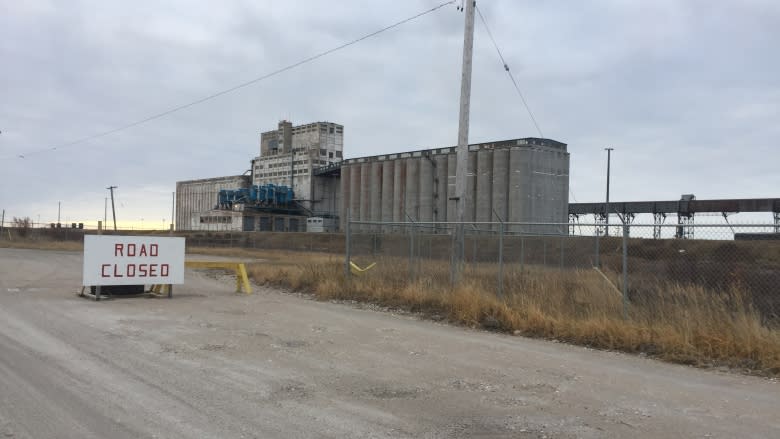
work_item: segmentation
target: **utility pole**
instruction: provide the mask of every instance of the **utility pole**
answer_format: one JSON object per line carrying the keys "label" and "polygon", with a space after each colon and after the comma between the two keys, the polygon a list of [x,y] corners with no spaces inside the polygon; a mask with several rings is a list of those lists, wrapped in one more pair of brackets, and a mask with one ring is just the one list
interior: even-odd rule
{"label": "utility pole", "polygon": [[119,187],[115,186],[108,186],[110,187],[106,188],[110,190],[112,206],[112,211],[114,227],[115,232],[117,229],[116,220],[115,207],[114,198],[114,194],[113,190]]}
{"label": "utility pole", "polygon": [[605,236],[609,236],[609,226],[610,204],[610,176],[611,156],[611,152],[615,149],[611,147],[604,148],[608,153],[607,173],[606,194],[606,200],[605,207],[606,219]]}
{"label": "utility pole", "polygon": [[104,197],[104,212],[103,227],[105,227],[107,223],[107,204],[108,198],[106,197]]}
{"label": "utility pole", "polygon": [[61,223],[60,219],[61,217],[61,201],[58,201],[58,211],[57,222],[57,226],[59,227]]}
{"label": "utility pole", "polygon": [[174,229],[175,219],[174,221],[175,215],[175,192],[172,192],[172,211],[171,218],[170,233],[172,234]]}
{"label": "utility pole", "polygon": [[461,89],[459,118],[458,143],[456,154],[456,179],[454,200],[456,204],[456,223],[453,238],[453,249],[451,273],[451,280],[453,284],[458,281],[462,273],[464,253],[464,229],[466,194],[466,174],[468,162],[468,142],[470,103],[473,44],[475,4],[475,0],[465,0],[465,21]]}

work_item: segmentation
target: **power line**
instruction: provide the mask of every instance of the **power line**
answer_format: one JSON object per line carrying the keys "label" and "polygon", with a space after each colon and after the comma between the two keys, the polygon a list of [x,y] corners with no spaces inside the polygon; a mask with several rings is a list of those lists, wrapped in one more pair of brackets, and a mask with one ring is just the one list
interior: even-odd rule
{"label": "power line", "polygon": [[[499,47],[496,42],[482,13],[478,6],[476,6],[476,10],[481,20],[485,27],[487,33],[495,48],[504,68],[512,82],[536,129],[540,136],[540,137],[545,138],[533,114],[509,67]],[[576,196],[571,188],[569,188],[569,193],[576,203],[577,201]]]}
{"label": "power line", "polygon": [[87,136],[56,146],[32,151],[14,156],[7,156],[2,159],[18,158],[23,159],[32,155],[62,149],[132,128],[194,106],[270,78],[338,51],[402,25],[434,12],[448,5],[453,4],[457,0],[451,0],[438,5],[373,32],[314,55],[261,76],[204,97],[169,109],[122,126],[102,132]]}
{"label": "power line", "polygon": [[541,138],[545,138],[533,114],[509,67],[499,47],[496,42],[484,17],[479,7],[477,5],[476,10],[481,20],[484,25],[488,35],[494,46],[502,63],[504,68],[512,82],[533,123]]}

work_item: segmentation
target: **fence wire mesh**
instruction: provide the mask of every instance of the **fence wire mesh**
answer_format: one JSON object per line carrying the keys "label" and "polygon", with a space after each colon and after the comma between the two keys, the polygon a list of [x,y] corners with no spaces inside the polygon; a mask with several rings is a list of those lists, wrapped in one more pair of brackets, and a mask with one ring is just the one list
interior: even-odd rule
{"label": "fence wire mesh", "polygon": [[[726,310],[757,312],[765,323],[780,325],[780,241],[776,240],[775,225],[687,225],[683,235],[678,225],[636,224],[611,224],[608,237],[603,224],[563,224],[465,223],[463,266],[457,285],[451,285],[454,223],[385,223],[350,221],[347,258],[357,266],[351,268],[352,276],[372,276],[361,269],[375,263],[376,276],[394,283],[401,289],[414,284],[436,287],[472,288],[514,303],[544,307],[564,315],[603,313],[621,315],[625,318],[651,319],[667,313],[684,312],[692,306],[718,306]],[[688,239],[673,238],[685,235]]]}

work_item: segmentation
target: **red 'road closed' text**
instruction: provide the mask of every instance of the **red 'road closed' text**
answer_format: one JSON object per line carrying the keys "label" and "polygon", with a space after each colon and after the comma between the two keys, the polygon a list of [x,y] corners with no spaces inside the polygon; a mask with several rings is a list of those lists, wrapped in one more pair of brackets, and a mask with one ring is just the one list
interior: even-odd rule
{"label": "red 'road closed' text", "polygon": [[[169,277],[170,265],[166,263],[105,263],[101,265],[101,278],[150,278]],[[114,258],[156,258],[159,254],[159,244],[114,243]]]}
{"label": "red 'road closed' text", "polygon": [[114,257],[125,257],[123,256],[131,257],[144,257],[148,256],[153,257],[157,257],[159,248],[158,244],[148,244],[150,245],[142,244],[139,245],[132,243],[125,244],[121,243],[116,243],[114,247]]}
{"label": "red 'road closed' text", "polygon": [[129,263],[127,264],[101,264],[101,277],[105,278],[116,277],[114,278],[129,277],[150,278],[161,277],[165,277],[169,276],[169,264],[148,264],[144,263],[140,264]]}

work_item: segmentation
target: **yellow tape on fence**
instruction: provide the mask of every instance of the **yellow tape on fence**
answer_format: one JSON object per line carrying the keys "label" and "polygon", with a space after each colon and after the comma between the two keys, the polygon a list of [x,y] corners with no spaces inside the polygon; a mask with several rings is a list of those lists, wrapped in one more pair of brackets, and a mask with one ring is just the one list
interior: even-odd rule
{"label": "yellow tape on fence", "polygon": [[361,268],[357,265],[354,262],[350,261],[350,270],[352,274],[357,275],[361,275],[370,270],[376,266],[376,263],[372,263],[365,268]]}

